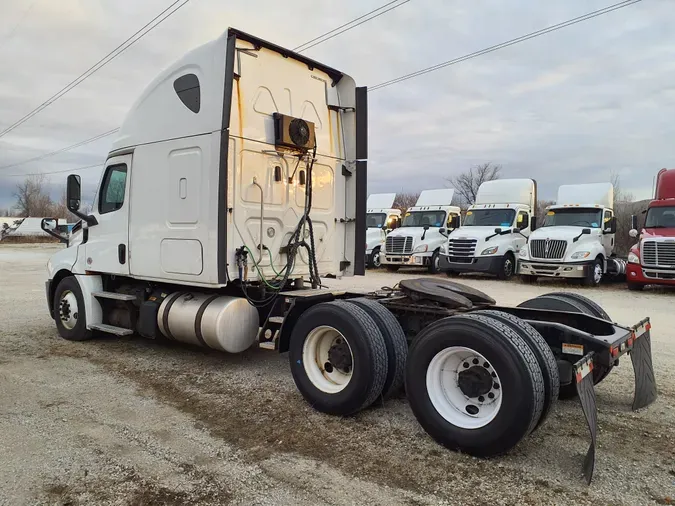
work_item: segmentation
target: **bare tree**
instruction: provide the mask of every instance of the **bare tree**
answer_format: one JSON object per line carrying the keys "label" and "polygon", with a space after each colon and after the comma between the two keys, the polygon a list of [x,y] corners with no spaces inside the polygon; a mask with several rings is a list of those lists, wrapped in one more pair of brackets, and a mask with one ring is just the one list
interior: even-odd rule
{"label": "bare tree", "polygon": [[472,167],[467,171],[457,176],[447,178],[448,181],[458,194],[461,199],[462,203],[469,205],[475,203],[478,189],[483,182],[499,179],[502,166],[490,162],[478,165]]}
{"label": "bare tree", "polygon": [[27,217],[34,217],[47,216],[51,214],[52,202],[50,197],[46,189],[46,177],[43,173],[29,176],[21,183],[17,184],[16,190],[14,194],[16,201],[15,208],[20,215]]}
{"label": "bare tree", "polygon": [[537,216],[539,225],[543,224],[544,219],[546,214],[546,208],[550,206],[555,204],[555,201],[549,200],[537,200],[536,207],[535,216]]}
{"label": "bare tree", "polygon": [[400,209],[404,214],[407,210],[407,209],[415,205],[420,195],[420,192],[402,192],[397,194],[392,208]]}
{"label": "bare tree", "polygon": [[620,175],[618,172],[612,171],[610,173],[610,181],[614,188],[614,203],[615,207],[620,203],[626,203],[633,202],[635,199],[633,194],[629,192],[624,191],[622,187]]}

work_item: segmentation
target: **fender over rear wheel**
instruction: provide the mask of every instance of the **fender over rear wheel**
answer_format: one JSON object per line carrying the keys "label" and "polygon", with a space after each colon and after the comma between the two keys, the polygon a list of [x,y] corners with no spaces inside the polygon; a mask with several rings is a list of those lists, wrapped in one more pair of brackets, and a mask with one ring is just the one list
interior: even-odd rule
{"label": "fender over rear wheel", "polygon": [[406,393],[414,415],[427,433],[443,446],[481,457],[486,457],[505,453],[511,449],[536,426],[542,414],[545,389],[542,373],[531,347],[509,326],[488,316],[475,313],[444,318],[430,325],[419,334],[409,350],[406,371]]}
{"label": "fender over rear wheel", "polygon": [[310,405],[321,412],[338,415],[349,415],[368,407],[381,395],[387,375],[388,363],[385,341],[376,324],[366,311],[355,305],[341,300],[314,305],[300,316],[291,333],[289,347],[289,360],[293,377],[298,389]]}

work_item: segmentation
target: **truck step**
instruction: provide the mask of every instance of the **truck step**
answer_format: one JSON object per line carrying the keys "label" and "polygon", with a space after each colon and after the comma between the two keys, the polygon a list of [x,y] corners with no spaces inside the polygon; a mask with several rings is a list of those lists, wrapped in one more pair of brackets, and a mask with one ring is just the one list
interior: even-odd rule
{"label": "truck step", "polygon": [[133,334],[134,331],[131,329],[105,324],[89,324],[89,329],[93,330],[97,330],[103,332],[113,334],[119,336],[125,336]]}
{"label": "truck step", "polygon": [[118,293],[112,292],[100,291],[92,292],[93,297],[111,299],[121,301],[133,301],[137,299],[136,295]]}
{"label": "truck step", "polygon": [[270,323],[281,324],[284,322],[284,317],[282,316],[271,316],[267,318]]}

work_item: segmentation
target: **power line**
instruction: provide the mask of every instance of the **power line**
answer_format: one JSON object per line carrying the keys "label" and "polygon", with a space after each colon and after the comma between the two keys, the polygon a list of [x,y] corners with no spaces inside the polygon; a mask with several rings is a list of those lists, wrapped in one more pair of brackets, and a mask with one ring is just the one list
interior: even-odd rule
{"label": "power line", "polygon": [[60,149],[55,151],[22,161],[0,167],[0,170],[17,167],[28,163],[41,160],[82,146],[101,139],[113,134],[120,130],[116,128],[69,146]]}
{"label": "power line", "polygon": [[[132,46],[151,31],[162,23],[190,1],[191,0],[176,0],[140,29],[79,76],[55,94],[46,100],[36,108],[0,132],[0,138],[12,131],[46,108],[113,60]],[[170,9],[179,4],[174,10]]]}
{"label": "power line", "polygon": [[370,87],[368,91],[374,91],[416,77],[486,54],[490,53],[545,34],[564,28],[637,3],[643,0],[625,0],[618,3],[557,24],[489,47],[433,66],[386,81]]}
{"label": "power line", "polygon": [[[378,17],[409,2],[411,0],[406,0],[375,15],[366,19],[365,18],[400,1],[401,0],[393,0],[367,13],[331,30],[300,45],[293,49],[294,52],[302,52],[333,38],[360,25]],[[356,24],[356,22],[363,19],[364,20]]]}
{"label": "power line", "polygon": [[67,172],[76,172],[82,170],[98,167],[102,167],[103,166],[102,162],[97,164],[91,165],[76,168],[72,169],[68,169],[56,171],[43,172],[33,173],[29,173],[13,174],[5,175],[2,177],[25,177],[43,175],[64,173]]}

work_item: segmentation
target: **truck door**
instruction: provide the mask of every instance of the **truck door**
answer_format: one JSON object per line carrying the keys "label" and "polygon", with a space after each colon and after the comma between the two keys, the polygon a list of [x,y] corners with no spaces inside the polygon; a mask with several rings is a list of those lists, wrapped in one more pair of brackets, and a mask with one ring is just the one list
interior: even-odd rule
{"label": "truck door", "polygon": [[514,242],[514,249],[517,254],[527,241],[526,237],[529,237],[530,231],[530,214],[526,211],[522,210],[518,212],[516,220],[516,227],[520,232],[520,234],[513,234]]}
{"label": "truck door", "polygon": [[86,259],[86,270],[115,274],[129,274],[128,228],[129,206],[129,186],[132,155],[125,155],[111,158],[107,160],[92,212],[99,224],[89,227],[87,241],[85,245]]}
{"label": "truck door", "polygon": [[603,232],[602,236],[602,241],[603,247],[605,251],[605,257],[608,258],[612,253],[614,248],[615,234],[609,232],[611,228],[610,226],[611,220],[613,216],[613,211],[605,209],[603,215],[603,219],[602,228]]}

